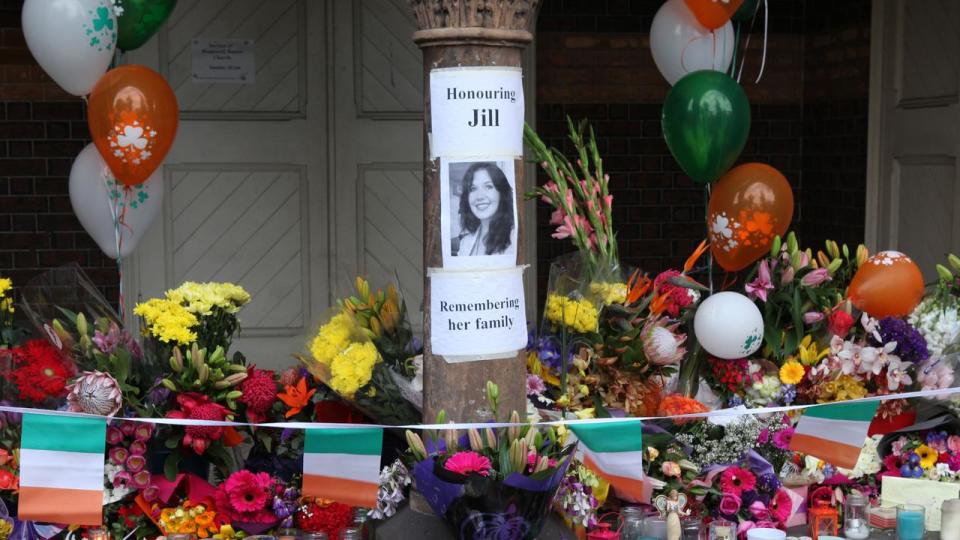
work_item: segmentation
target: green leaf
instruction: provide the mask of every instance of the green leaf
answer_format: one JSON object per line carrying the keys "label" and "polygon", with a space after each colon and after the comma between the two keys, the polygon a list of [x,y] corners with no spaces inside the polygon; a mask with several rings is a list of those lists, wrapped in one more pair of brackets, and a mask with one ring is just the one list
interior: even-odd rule
{"label": "green leaf", "polygon": [[168,481],[172,481],[175,479],[179,469],[179,462],[181,461],[182,455],[180,449],[176,448],[166,458],[164,465],[164,475]]}
{"label": "green leaf", "polygon": [[597,393],[592,396],[595,410],[595,416],[598,418],[608,418],[613,417],[604,405],[601,398]]}
{"label": "green leaf", "polygon": [[172,435],[166,439],[164,444],[166,448],[175,449],[179,447],[181,439],[180,435]]}

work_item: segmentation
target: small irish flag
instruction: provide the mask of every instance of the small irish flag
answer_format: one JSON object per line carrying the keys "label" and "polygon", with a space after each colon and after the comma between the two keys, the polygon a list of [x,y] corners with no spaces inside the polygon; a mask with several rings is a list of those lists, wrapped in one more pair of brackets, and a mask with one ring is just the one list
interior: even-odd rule
{"label": "small irish flag", "polygon": [[879,405],[878,400],[868,402],[840,403],[812,407],[806,410],[798,423],[789,447],[791,451],[800,452],[814,456],[835,466],[851,469],[855,467],[868,432],[870,424]]}
{"label": "small irish flag", "polygon": [[353,506],[376,507],[383,434],[382,428],[340,428],[336,429],[306,429],[303,468],[303,495],[331,499]]}
{"label": "small irish flag", "polygon": [[24,414],[22,423],[20,470],[19,519],[74,525],[100,526],[102,522],[106,425],[106,418],[96,418]]}
{"label": "small irish flag", "polygon": [[580,448],[583,463],[615,488],[619,497],[634,502],[649,502],[651,488],[644,479],[643,463],[642,424],[639,420],[615,423],[599,422],[582,423],[570,426],[581,443]]}

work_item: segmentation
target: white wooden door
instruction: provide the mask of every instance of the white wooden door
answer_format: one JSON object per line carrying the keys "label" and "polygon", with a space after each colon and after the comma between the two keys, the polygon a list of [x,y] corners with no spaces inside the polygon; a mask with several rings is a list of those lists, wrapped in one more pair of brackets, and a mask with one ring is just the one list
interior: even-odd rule
{"label": "white wooden door", "polygon": [[953,0],[876,0],[872,3],[870,137],[868,142],[867,241],[872,249],[897,249],[910,255],[923,269],[928,280],[935,279],[934,264],[944,261],[948,252],[960,252],[960,172],[957,159],[960,154],[960,32],[960,3]]}

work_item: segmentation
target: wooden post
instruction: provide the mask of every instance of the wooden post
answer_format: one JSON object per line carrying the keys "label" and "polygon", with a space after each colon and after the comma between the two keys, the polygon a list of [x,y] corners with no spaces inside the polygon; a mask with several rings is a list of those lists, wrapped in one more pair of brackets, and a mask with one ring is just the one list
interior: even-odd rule
{"label": "wooden post", "polygon": [[[532,32],[539,0],[409,0],[417,21],[418,30],[412,38],[422,50],[424,66],[424,233],[423,269],[442,267],[440,220],[440,180],[439,159],[432,160],[430,150],[431,114],[430,73],[432,69],[448,67],[481,66],[521,67],[522,50],[534,39]],[[430,341],[431,287],[430,278],[425,275],[424,290],[424,420],[431,423],[440,410],[446,410],[448,420],[463,422],[489,420],[492,416],[487,403],[485,388],[487,380],[496,383],[500,391],[499,419],[504,419],[515,409],[525,418],[525,353],[521,351],[513,358],[451,364],[432,354]],[[517,265],[524,265],[524,231],[527,224],[524,218],[523,181],[524,165],[521,158],[514,162],[518,218]]]}

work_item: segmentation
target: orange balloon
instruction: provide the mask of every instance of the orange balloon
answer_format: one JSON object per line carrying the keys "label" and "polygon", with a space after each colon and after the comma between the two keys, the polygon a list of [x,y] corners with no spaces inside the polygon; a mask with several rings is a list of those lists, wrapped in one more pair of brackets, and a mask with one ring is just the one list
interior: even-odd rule
{"label": "orange balloon", "polygon": [[854,276],[848,289],[848,296],[855,307],[876,318],[905,316],[912,312],[922,299],[924,292],[924,285],[922,273],[916,263],[906,255],[897,251],[882,251],[868,258]]}
{"label": "orange balloon", "polygon": [[714,30],[726,24],[741,6],[744,0],[685,0],[686,5],[693,13],[700,24],[709,29]]}
{"label": "orange balloon", "polygon": [[109,71],[101,77],[91,92],[88,104],[88,123],[93,142],[115,176],[121,183],[130,186],[142,183],[159,167],[173,143],[178,125],[178,106],[175,95],[169,85],[161,75],[145,66],[137,65],[123,65]]}
{"label": "orange balloon", "polygon": [[747,163],[735,167],[722,176],[713,187],[708,206],[708,235],[714,259],[727,271],[737,271],[745,268],[768,252],[775,236],[786,234],[792,218],[794,201],[791,187],[786,178],[774,168],[762,163]]}

